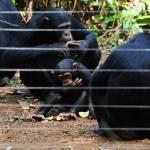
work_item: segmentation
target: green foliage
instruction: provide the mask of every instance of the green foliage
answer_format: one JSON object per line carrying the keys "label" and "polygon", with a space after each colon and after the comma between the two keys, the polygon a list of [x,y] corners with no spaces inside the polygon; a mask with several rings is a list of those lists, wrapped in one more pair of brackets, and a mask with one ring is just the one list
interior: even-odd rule
{"label": "green foliage", "polygon": [[18,78],[19,79],[12,79],[10,80],[10,84],[16,85],[14,84],[20,84],[21,82],[22,81]]}
{"label": "green foliage", "polygon": [[149,26],[150,24],[150,15],[146,15],[144,16],[138,17],[136,21],[137,21],[137,23],[141,26]]}
{"label": "green foliage", "polygon": [[[94,32],[98,37],[98,40],[101,46],[101,47],[105,48],[110,49],[113,47],[115,47],[119,44],[120,44],[130,36],[131,36],[136,33],[144,31],[142,27],[146,27],[150,25],[150,16],[148,12],[149,12],[150,1],[148,0],[142,0],[140,1],[136,4],[133,2],[125,0],[107,0],[103,1],[99,1],[99,3],[94,3],[95,6],[97,4],[98,11],[101,12],[95,15],[91,17],[93,18],[89,20],[89,27],[95,29]],[[90,2],[93,3],[93,1]]]}
{"label": "green foliage", "polygon": [[[85,11],[89,11],[88,17],[84,18],[84,14],[73,14],[78,17],[79,17],[82,22],[89,28],[93,30],[94,34],[97,36],[98,40],[100,46],[107,49],[112,49],[110,48],[115,47],[119,44],[120,44],[129,37],[135,34],[135,33],[142,32],[144,27],[148,28],[150,25],[150,13],[149,15],[150,9],[150,0],[117,0],[78,0],[80,1],[72,0],[73,1],[67,0],[33,0],[34,4],[33,10],[41,10],[46,9],[46,8],[51,6],[56,7],[62,7],[66,9],[67,10],[80,11],[84,10]],[[27,5],[30,0],[12,0],[18,7],[21,10],[27,10],[28,6]],[[95,13],[91,13],[93,10]]]}
{"label": "green foliage", "polygon": [[12,0],[12,2],[15,6],[16,3],[16,0]]}

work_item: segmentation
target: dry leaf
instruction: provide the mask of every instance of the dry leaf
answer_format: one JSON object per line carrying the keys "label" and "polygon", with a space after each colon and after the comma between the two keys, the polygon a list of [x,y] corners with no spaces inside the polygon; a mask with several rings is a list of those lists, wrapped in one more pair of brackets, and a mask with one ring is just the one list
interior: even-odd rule
{"label": "dry leaf", "polygon": [[23,110],[29,110],[30,108],[30,103],[26,101],[18,100],[17,100]]}
{"label": "dry leaf", "polygon": [[53,119],[56,117],[53,116],[51,116],[47,118],[44,118],[49,121],[55,120]]}
{"label": "dry leaf", "polygon": [[79,116],[83,118],[85,118],[89,116],[89,111],[85,112],[79,112]]}

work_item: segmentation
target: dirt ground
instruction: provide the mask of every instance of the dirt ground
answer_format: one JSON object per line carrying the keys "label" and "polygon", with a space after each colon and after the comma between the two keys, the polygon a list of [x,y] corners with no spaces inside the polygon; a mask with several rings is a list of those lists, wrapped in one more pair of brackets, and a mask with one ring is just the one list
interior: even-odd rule
{"label": "dirt ground", "polygon": [[18,103],[18,100],[24,101],[26,98],[22,95],[14,95],[1,93],[0,96],[0,108],[1,106],[0,113],[0,150],[31,150],[35,149],[42,150],[129,150],[150,150],[150,140],[148,139],[128,141],[114,141],[108,138],[98,135],[93,132],[94,129],[97,124],[96,120],[85,118],[77,118],[77,120],[61,121],[44,121],[40,122],[30,121],[25,121],[21,119],[15,119],[19,116],[25,116],[31,113],[35,108],[27,110],[23,110],[22,104]]}

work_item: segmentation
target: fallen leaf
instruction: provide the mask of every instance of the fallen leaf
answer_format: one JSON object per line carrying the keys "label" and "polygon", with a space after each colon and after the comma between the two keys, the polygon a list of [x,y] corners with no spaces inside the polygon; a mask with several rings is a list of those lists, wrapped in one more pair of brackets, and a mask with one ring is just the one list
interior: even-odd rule
{"label": "fallen leaf", "polygon": [[51,121],[54,120],[55,117],[54,116],[50,116],[50,117],[45,118],[45,120]]}
{"label": "fallen leaf", "polygon": [[89,116],[89,111],[85,112],[79,112],[79,116],[83,118],[85,118]]}
{"label": "fallen leaf", "polygon": [[18,100],[17,100],[23,110],[29,110],[30,108],[30,103],[26,101]]}

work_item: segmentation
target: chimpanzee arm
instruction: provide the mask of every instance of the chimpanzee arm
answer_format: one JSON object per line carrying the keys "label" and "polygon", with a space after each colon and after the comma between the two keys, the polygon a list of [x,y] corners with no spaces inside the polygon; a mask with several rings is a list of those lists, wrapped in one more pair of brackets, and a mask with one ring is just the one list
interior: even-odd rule
{"label": "chimpanzee arm", "polygon": [[89,85],[91,77],[91,73],[88,69],[88,68],[81,64],[80,65],[80,69],[79,67],[80,71],[79,72],[77,71],[78,72],[78,76],[83,79],[84,83],[83,82],[83,86],[87,87]]}
{"label": "chimpanzee arm", "polygon": [[[1,51],[1,56],[0,60],[1,64],[0,63],[1,68],[7,68],[18,67],[23,63],[28,63],[28,61],[35,60],[42,57],[49,56],[49,60],[54,60],[56,56],[56,60],[59,56],[59,54],[63,54],[63,53],[65,50],[66,49],[64,44],[62,43],[53,43],[55,44],[42,45],[35,47],[31,47],[36,49],[32,50],[26,48],[18,50],[13,49],[11,50],[5,50]],[[44,48],[50,48],[49,50],[44,50]],[[54,50],[52,49],[51,48],[54,48]]]}
{"label": "chimpanzee arm", "polygon": [[82,80],[83,78],[82,87],[85,87],[85,89],[83,89],[81,94],[75,102],[70,110],[70,112],[75,113],[82,111],[86,111],[88,110],[89,102],[89,92],[90,90],[86,88],[89,87],[90,80],[91,78],[91,74],[90,72],[84,65],[80,64],[80,69],[79,67],[80,71],[79,72],[77,71],[78,76],[77,74],[77,76],[81,78]]}
{"label": "chimpanzee arm", "polygon": [[89,107],[89,91],[88,90],[84,90],[80,96],[75,102],[72,106],[69,112],[77,114],[76,113],[78,112],[87,111]]}
{"label": "chimpanzee arm", "polygon": [[[55,79],[52,74],[51,74],[48,72],[37,72],[31,71],[33,72],[27,72],[21,71],[20,73],[20,77],[22,81],[27,88],[30,87],[43,87],[42,89],[29,89],[31,93],[32,93],[34,97],[39,99],[42,100],[43,104],[37,109],[31,117],[37,120],[42,120],[42,119],[52,107],[52,106],[49,105],[54,105],[58,103],[60,94],[59,90],[55,89],[44,89],[44,87],[51,87],[59,86],[58,84],[57,86]],[[34,65],[39,65],[36,67],[40,68],[41,65],[40,64],[36,64],[36,61],[35,64],[30,64],[31,66]]]}
{"label": "chimpanzee arm", "polygon": [[75,41],[77,41],[80,45],[77,50],[78,51],[72,50],[71,51],[73,55],[75,54],[80,57],[76,58],[81,62],[87,67],[91,69],[95,69],[98,64],[99,61],[101,56],[101,51],[98,50],[98,44],[95,35],[91,32],[87,31],[85,27],[77,20],[72,16],[69,17],[71,17],[71,21],[72,25],[71,29],[81,29],[78,31],[73,31],[71,32]]}
{"label": "chimpanzee arm", "polygon": [[47,98],[42,99],[43,101],[43,105],[40,106],[34,113],[32,117],[32,118],[37,119],[38,118],[42,120],[42,118],[40,118],[42,114],[43,116],[43,117],[47,114],[52,107],[52,106],[49,105],[53,105],[57,104],[58,100],[58,96],[61,94],[58,94],[57,92],[55,93],[51,96],[45,97]]}
{"label": "chimpanzee arm", "polygon": [[71,22],[72,24],[71,29],[81,29],[78,31],[73,31],[71,32],[73,36],[74,39],[77,40],[85,40],[86,44],[85,43],[84,48],[98,48],[98,46],[96,38],[93,34],[92,32],[87,31],[85,27],[76,19],[72,16],[70,16],[71,18]]}

